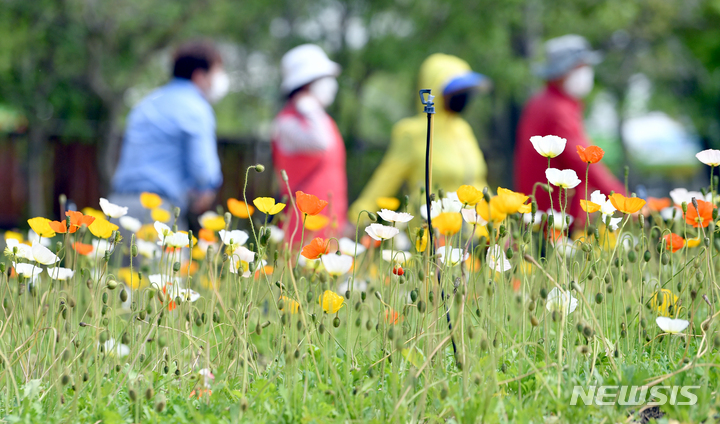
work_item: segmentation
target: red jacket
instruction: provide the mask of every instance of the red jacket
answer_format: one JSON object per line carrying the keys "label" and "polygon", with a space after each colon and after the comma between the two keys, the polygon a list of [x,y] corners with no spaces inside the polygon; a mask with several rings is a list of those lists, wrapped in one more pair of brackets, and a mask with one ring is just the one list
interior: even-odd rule
{"label": "red jacket", "polygon": [[[591,144],[586,135],[583,124],[582,106],[579,101],[565,94],[555,86],[549,84],[545,89],[533,96],[526,105],[519,122],[515,151],[514,170],[514,182],[517,190],[528,195],[532,194],[534,183],[539,182],[548,183],[544,172],[547,168],[547,159],[538,154],[530,141],[531,136],[555,135],[567,139],[566,147],[563,153],[551,160],[551,167],[561,169],[574,169],[582,183],[573,190],[568,190],[568,213],[576,218],[576,225],[584,225],[585,215],[580,206],[579,201],[585,198],[585,176],[587,164],[580,159],[577,153],[577,146],[587,147]],[[590,164],[588,194],[595,190],[599,190],[607,196],[612,191],[624,193],[624,186],[609,170],[603,163]],[[550,208],[549,194],[539,188],[535,191],[539,210],[544,211]],[[559,191],[557,187],[553,194],[553,205],[556,210],[561,210],[558,197]]]}
{"label": "red jacket", "polygon": [[[312,233],[305,231],[305,240],[309,240],[309,236],[325,238],[338,235],[347,222],[347,194],[346,151],[342,137],[333,119],[327,115],[328,127],[331,132],[331,142],[327,150],[288,153],[284,151],[278,140],[272,139],[272,145],[273,165],[280,185],[281,192],[290,196],[295,196],[295,191],[302,191],[308,194],[312,194],[330,203],[320,214],[330,217],[330,224],[320,231]],[[286,240],[289,241],[297,223],[293,207],[288,200],[287,220],[282,226],[285,231]],[[292,102],[288,102],[279,114],[278,118],[290,115],[298,119],[303,125],[307,125],[306,118],[296,110]],[[281,177],[281,170],[286,171],[292,193],[287,193],[287,188]],[[295,242],[299,243],[302,229],[301,222],[295,237]]]}

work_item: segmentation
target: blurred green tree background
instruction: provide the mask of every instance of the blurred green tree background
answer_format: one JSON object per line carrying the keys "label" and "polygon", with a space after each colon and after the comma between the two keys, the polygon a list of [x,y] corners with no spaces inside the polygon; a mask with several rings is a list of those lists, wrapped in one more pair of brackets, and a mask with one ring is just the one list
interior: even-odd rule
{"label": "blurred green tree background", "polygon": [[[423,59],[434,51],[458,55],[493,80],[493,91],[475,101],[464,115],[473,127],[489,164],[490,184],[510,186],[515,127],[524,101],[542,84],[531,72],[531,64],[542,59],[543,40],[568,33],[584,34],[607,58],[596,70],[596,91],[611,94],[622,122],[631,78],[643,73],[654,87],[647,108],[663,111],[678,120],[689,121],[706,146],[720,147],[720,4],[720,0],[509,0],[502,2],[486,0],[178,0],[170,2],[163,0],[4,0],[0,15],[0,117],[12,117],[3,130],[23,133],[22,141],[28,147],[21,159],[27,180],[28,215],[42,215],[49,209],[50,190],[42,176],[54,171],[46,153],[50,138],[96,145],[100,192],[105,192],[117,158],[126,113],[137,100],[169,79],[171,46],[189,38],[208,37],[219,43],[231,78],[231,94],[216,106],[219,137],[249,139],[262,144],[269,140],[271,119],[281,106],[278,63],[285,50],[305,42],[319,43],[343,68],[338,99],[329,112],[336,118],[349,150],[350,198],[357,195],[381,157],[394,122],[417,111],[416,71]],[[621,143],[617,143],[615,156],[620,165],[625,162]]]}

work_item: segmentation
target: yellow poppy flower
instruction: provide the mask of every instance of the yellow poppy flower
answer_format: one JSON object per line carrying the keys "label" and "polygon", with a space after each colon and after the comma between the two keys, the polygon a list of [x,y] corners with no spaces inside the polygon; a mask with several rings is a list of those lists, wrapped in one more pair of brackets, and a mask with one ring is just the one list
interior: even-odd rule
{"label": "yellow poppy flower", "polygon": [[423,232],[419,232],[416,238],[415,244],[416,250],[420,253],[424,252],[426,250],[428,242],[428,231],[429,230],[425,229],[421,231]]}
{"label": "yellow poppy flower", "polygon": [[84,215],[88,215],[93,217],[97,219],[106,219],[106,215],[101,211],[90,207],[86,207],[81,210]]}
{"label": "yellow poppy flower", "polygon": [[677,312],[675,307],[678,301],[678,297],[669,290],[665,289],[661,289],[659,293],[655,293],[651,299],[651,307],[656,310],[659,315],[667,317],[671,317],[676,312]]}
{"label": "yellow poppy flower", "polygon": [[[521,207],[525,212],[524,213],[530,212],[529,205],[525,205],[525,203],[529,197],[521,193],[516,192],[500,187],[498,189],[498,195],[493,199],[497,199],[495,205],[502,212],[506,214],[512,214],[520,212]],[[493,204],[491,199],[491,209]]]}
{"label": "yellow poppy flower", "polygon": [[136,234],[138,239],[146,241],[156,241],[158,237],[158,233],[153,224],[145,224],[141,226],[140,230],[138,230]]}
{"label": "yellow poppy flower", "polygon": [[140,201],[143,207],[147,209],[156,209],[162,204],[162,200],[160,196],[156,194],[147,192],[143,192],[140,196]]}
{"label": "yellow poppy flower", "polygon": [[698,237],[689,239],[686,240],[686,244],[688,248],[691,248],[699,246],[702,242],[702,241],[699,235]]}
{"label": "yellow poppy flower", "polygon": [[344,306],[344,297],[341,296],[327,289],[319,298],[319,303],[322,307],[325,312],[329,314],[335,313]]}
{"label": "yellow poppy flower", "polygon": [[243,201],[238,200],[233,198],[229,198],[227,202],[228,209],[233,216],[243,219],[249,218],[253,214],[255,209],[252,205],[248,205]]}
{"label": "yellow poppy flower", "polygon": [[256,206],[259,211],[264,213],[268,215],[274,215],[282,211],[286,205],[283,203],[276,203],[274,198],[266,197],[260,197],[253,200],[254,205]]}
{"label": "yellow poppy flower", "polygon": [[191,254],[193,259],[199,261],[205,259],[206,255],[206,250],[203,250],[199,245],[195,245],[192,250]]}
{"label": "yellow poppy flower", "polygon": [[147,279],[143,279],[141,280],[138,272],[132,272],[129,267],[119,269],[117,275],[119,279],[132,289],[135,290],[143,288],[147,286]]}
{"label": "yellow poppy flower", "polygon": [[171,216],[170,212],[164,209],[160,208],[154,208],[151,212],[151,218],[155,221],[159,221],[165,223],[169,222],[171,220]]}
{"label": "yellow poppy flower", "polygon": [[386,209],[394,211],[398,209],[400,205],[400,200],[396,198],[392,197],[380,197],[376,199],[377,206],[381,209]]}
{"label": "yellow poppy flower", "polygon": [[203,214],[198,218],[201,227],[204,229],[215,232],[225,229],[225,222],[224,217],[213,212],[207,212]]}
{"label": "yellow poppy flower", "polygon": [[285,305],[285,307],[280,309],[284,311],[288,309],[291,314],[296,314],[299,310],[299,303],[296,301],[292,299],[285,296],[281,296],[280,299],[284,301]]}
{"label": "yellow poppy flower", "polygon": [[505,219],[507,215],[500,206],[499,200],[497,196],[492,198],[491,199],[489,205],[483,198],[476,206],[476,212],[486,221],[492,221],[497,223],[501,222]]}
{"label": "yellow poppy flower", "polygon": [[46,218],[42,217],[36,217],[28,220],[30,227],[41,237],[47,237],[45,238],[53,237],[57,234],[55,232],[50,226],[50,220]]}
{"label": "yellow poppy flower", "polygon": [[433,225],[441,234],[446,235],[453,235],[460,231],[462,224],[462,215],[457,212],[444,212],[435,217],[432,221]]}
{"label": "yellow poppy flower", "polygon": [[598,211],[601,210],[601,206],[597,204],[590,201],[584,200],[580,200],[580,203],[582,210],[588,213],[593,213]]}
{"label": "yellow poppy flower", "polygon": [[100,238],[106,239],[111,236],[114,231],[118,230],[119,227],[116,225],[111,223],[105,219],[100,219],[96,218],[89,226],[88,228],[93,235]]}
{"label": "yellow poppy flower", "polygon": [[318,231],[322,229],[327,226],[330,220],[327,216],[321,215],[308,215],[305,219],[305,228],[309,231]]}
{"label": "yellow poppy flower", "polygon": [[6,231],[4,235],[4,239],[7,240],[12,239],[17,240],[17,241],[22,243],[24,240],[23,235],[17,232],[11,231]]}
{"label": "yellow poppy flower", "polygon": [[464,204],[472,206],[476,205],[479,201],[483,199],[483,192],[474,187],[469,185],[463,185],[459,187],[456,193],[460,201]]}

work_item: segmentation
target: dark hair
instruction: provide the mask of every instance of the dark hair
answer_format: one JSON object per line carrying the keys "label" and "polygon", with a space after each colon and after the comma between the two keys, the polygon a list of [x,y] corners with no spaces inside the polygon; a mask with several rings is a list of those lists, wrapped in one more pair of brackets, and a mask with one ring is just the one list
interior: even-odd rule
{"label": "dark hair", "polygon": [[181,45],[175,50],[174,59],[173,76],[180,78],[191,79],[193,72],[198,69],[209,70],[212,66],[222,63],[222,58],[212,42],[208,41],[193,41]]}

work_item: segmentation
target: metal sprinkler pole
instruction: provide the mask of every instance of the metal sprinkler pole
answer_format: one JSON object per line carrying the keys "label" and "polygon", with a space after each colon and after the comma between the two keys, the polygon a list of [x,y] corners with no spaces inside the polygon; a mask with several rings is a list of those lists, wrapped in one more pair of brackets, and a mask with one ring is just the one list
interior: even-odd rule
{"label": "metal sprinkler pole", "polygon": [[[426,207],[428,227],[429,257],[432,257],[435,253],[434,237],[432,223],[431,209],[432,167],[433,138],[434,128],[434,119],[435,109],[433,101],[434,97],[431,93],[431,89],[420,89],[419,94],[424,108],[423,112],[427,114],[426,162],[425,167],[425,183]],[[452,335],[452,325],[449,310],[445,307],[448,326],[451,336],[451,340],[455,356],[457,359],[457,349],[455,341]],[[444,290],[441,285],[441,294],[443,305],[445,305],[445,295]],[[439,270],[437,273],[439,284],[442,279]],[[429,276],[429,266],[430,262],[428,259],[428,268],[425,275]],[[427,98],[423,95],[427,93]]]}

